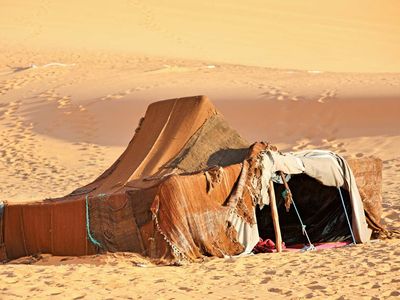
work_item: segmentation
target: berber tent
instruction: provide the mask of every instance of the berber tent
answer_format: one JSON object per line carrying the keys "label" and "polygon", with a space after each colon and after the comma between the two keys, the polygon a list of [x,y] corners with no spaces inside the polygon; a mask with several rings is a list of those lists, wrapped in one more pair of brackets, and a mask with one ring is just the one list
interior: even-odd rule
{"label": "berber tent", "polygon": [[10,259],[42,253],[57,255],[87,255],[105,252],[128,251],[162,261],[194,261],[205,256],[232,256],[250,253],[260,239],[277,239],[270,207],[271,200],[275,200],[282,239],[287,245],[342,241],[361,243],[367,242],[373,234],[388,232],[380,225],[382,161],[373,157],[346,161],[343,157],[329,151],[313,150],[289,153],[282,153],[269,143],[261,142],[250,144],[231,128],[206,96],[197,96],[155,102],[149,106],[127,148],[112,166],[91,183],[77,189],[65,197],[32,202],[0,201],[0,259]]}

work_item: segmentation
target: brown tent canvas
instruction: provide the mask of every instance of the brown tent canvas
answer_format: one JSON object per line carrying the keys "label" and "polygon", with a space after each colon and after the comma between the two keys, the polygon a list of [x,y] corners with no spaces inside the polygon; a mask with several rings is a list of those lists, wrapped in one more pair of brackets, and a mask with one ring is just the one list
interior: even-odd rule
{"label": "brown tent canvas", "polygon": [[[264,176],[282,171],[292,176],[288,183],[297,205],[309,227],[310,237],[316,241],[329,241],[350,239],[350,235],[341,204],[339,190],[343,192],[342,200],[348,210],[357,242],[368,240],[372,230],[381,231],[380,218],[382,165],[380,159],[366,158],[347,162],[353,167],[355,178],[344,160],[326,152],[293,154],[281,154],[268,143],[258,143],[251,145],[226,123],[223,117],[206,97],[199,96],[161,101],[151,104],[147,110],[127,148],[115,163],[94,181],[64,197],[36,202],[16,203],[8,202],[0,211],[0,256],[9,259],[40,253],[50,253],[56,255],[85,255],[108,251],[132,251],[148,257],[172,261],[195,260],[204,256],[231,256],[250,252],[259,238],[275,238],[269,210],[264,207],[267,202],[263,185]],[[305,242],[293,208],[287,212],[284,208],[283,185],[275,180],[275,187],[282,232],[285,242],[300,243]],[[337,169],[338,177],[320,177],[319,165],[325,167],[324,162]],[[336,180],[333,184],[328,183],[332,178]],[[341,176],[347,180],[337,180]],[[354,177],[358,184],[355,188]],[[283,167],[277,167],[280,161]]]}

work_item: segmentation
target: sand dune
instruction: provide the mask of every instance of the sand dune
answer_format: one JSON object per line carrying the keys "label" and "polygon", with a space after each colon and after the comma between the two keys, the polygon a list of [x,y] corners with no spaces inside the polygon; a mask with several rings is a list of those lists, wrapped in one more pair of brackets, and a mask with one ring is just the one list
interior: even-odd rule
{"label": "sand dune", "polygon": [[[317,1],[261,1],[204,3],[197,1],[121,1],[42,1],[1,1],[0,17],[0,200],[29,201],[63,195],[93,180],[113,162],[125,148],[148,104],[157,100],[202,94],[209,96],[234,128],[250,141],[267,140],[288,151],[315,148],[331,149],[347,157],[377,156],[383,159],[383,222],[389,227],[400,227],[399,185],[400,181],[400,66],[400,25],[398,1],[338,1],[334,3]],[[32,298],[57,299],[129,298],[158,299],[216,298],[333,299],[399,299],[400,256],[398,239],[345,248],[303,254],[290,253],[223,259],[208,259],[202,263],[179,267],[158,267],[131,253],[79,258],[41,256],[25,258],[0,267],[0,299]]]}
{"label": "sand dune", "polygon": [[400,71],[400,63],[397,56],[400,51],[400,22],[398,17],[399,3],[395,0],[386,0],[384,4],[373,0],[363,1],[344,1],[326,2],[317,0],[302,2],[292,0],[283,2],[260,0],[253,0],[241,3],[224,0],[219,2],[139,0],[113,1],[112,5],[107,1],[73,1],[2,1],[2,8],[0,12],[0,38],[5,45],[19,45],[31,48],[45,45],[52,48],[97,49],[104,49],[180,58],[208,60],[238,64],[271,67],[332,71],[387,72]]}

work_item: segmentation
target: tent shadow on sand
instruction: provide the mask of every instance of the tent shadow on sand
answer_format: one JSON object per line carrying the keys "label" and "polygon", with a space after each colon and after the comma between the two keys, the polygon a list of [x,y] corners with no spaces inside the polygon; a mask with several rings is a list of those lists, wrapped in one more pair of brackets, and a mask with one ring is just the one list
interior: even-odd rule
{"label": "tent shadow on sand", "polygon": [[[260,239],[276,239],[268,204],[271,190],[267,185],[273,182],[282,235],[287,245],[307,242],[292,205],[288,213],[285,208],[284,192],[286,188],[276,175],[281,171],[291,175],[288,186],[313,242],[349,241],[352,232],[356,243],[368,242],[372,234],[390,234],[380,225],[382,166],[381,160],[372,157],[348,161],[328,151],[287,154],[283,154],[267,143],[256,143],[251,145],[229,126],[207,97],[197,96],[162,101],[151,104],[128,146],[116,162],[93,182],[74,191],[65,197],[34,202],[18,203],[4,202],[0,215],[0,259],[7,260],[40,253],[76,256],[107,252],[128,251],[161,261],[171,262],[194,261],[205,256],[231,256],[249,253]],[[349,229],[341,200],[346,207],[351,225]]]}

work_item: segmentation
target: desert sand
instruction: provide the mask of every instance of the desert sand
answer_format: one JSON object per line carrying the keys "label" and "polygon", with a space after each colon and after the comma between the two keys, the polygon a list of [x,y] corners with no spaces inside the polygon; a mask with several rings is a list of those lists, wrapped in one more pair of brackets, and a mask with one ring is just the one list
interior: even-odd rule
{"label": "desert sand", "polygon": [[[334,150],[345,157],[377,156],[383,160],[383,223],[390,228],[400,228],[400,153],[400,36],[399,5],[397,1],[387,1],[383,4],[373,1],[339,1],[321,5],[318,1],[298,2],[247,1],[241,4],[223,0],[214,5],[182,1],[85,1],[84,5],[76,1],[36,1],[29,4],[19,1],[2,1],[0,12],[0,176],[0,201],[31,201],[64,195],[94,179],[112,163],[125,148],[148,104],[157,100],[201,94],[209,96],[232,126],[249,141],[268,140],[284,151],[317,148]],[[363,245],[308,253],[263,254],[238,258],[214,259],[179,267],[159,267],[133,254],[124,253],[79,258],[42,256],[35,258],[25,258],[0,266],[0,299],[30,298],[41,299],[109,299],[113,298],[152,299],[222,298],[325,299],[397,299],[400,295],[400,240],[385,240]]]}

